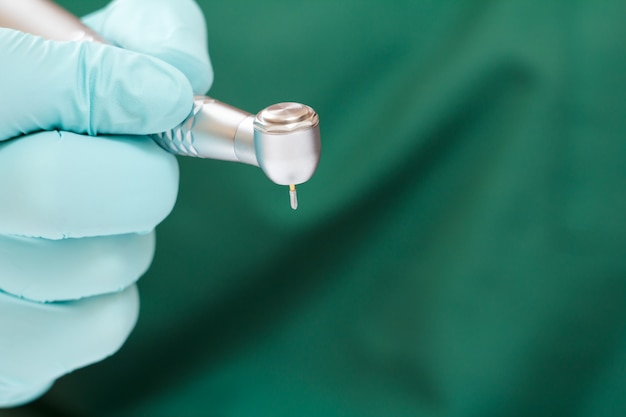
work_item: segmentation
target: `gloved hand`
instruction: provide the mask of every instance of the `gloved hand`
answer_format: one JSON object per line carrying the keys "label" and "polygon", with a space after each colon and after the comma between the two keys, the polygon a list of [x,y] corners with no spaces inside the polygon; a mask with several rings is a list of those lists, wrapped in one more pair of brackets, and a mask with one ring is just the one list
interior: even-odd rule
{"label": "gloved hand", "polygon": [[14,406],[32,400],[46,391],[55,379],[75,369],[100,360],[118,350],[136,323],[139,300],[134,282],[146,271],[153,257],[155,242],[154,228],[171,211],[177,195],[178,169],[175,157],[159,148],[146,134],[163,131],[181,122],[191,109],[193,93],[207,92],[213,76],[207,52],[205,26],[201,11],[192,0],[117,0],[101,11],[85,18],[90,26],[120,48],[93,43],[53,42],[7,29],[0,29],[0,407]]}

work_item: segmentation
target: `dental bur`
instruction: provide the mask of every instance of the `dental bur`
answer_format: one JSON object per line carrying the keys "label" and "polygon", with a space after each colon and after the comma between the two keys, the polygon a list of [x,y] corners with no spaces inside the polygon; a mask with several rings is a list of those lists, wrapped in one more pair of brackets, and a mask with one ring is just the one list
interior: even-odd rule
{"label": "dental bur", "polygon": [[[206,96],[196,96],[191,113],[182,123],[170,130],[152,136],[156,143],[169,152],[180,155],[239,162],[260,167],[269,179],[277,184],[289,186],[290,205],[294,210],[299,206],[295,186],[310,180],[319,162],[321,147],[318,115],[312,108],[304,104],[288,102],[271,105],[254,115]],[[0,0],[0,26],[18,30],[53,40],[106,42],[74,16],[50,0]]]}

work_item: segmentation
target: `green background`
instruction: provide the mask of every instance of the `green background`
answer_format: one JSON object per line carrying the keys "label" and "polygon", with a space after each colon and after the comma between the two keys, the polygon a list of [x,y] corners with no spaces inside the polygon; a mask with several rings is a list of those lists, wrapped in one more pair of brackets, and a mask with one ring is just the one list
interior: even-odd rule
{"label": "green background", "polygon": [[[1,415],[66,416],[387,416],[625,416],[626,408],[626,4],[622,1],[330,1],[199,1],[207,17],[210,50],[216,76],[210,95],[253,113],[274,102],[299,100],[320,112],[323,151],[319,169],[311,181],[299,187],[300,209],[291,212],[286,188],[272,184],[257,168],[224,162],[181,158],[181,190],[175,212],[159,227],[157,256],[151,269],[141,280],[142,312],[136,330],[118,355],[63,378],[39,402]],[[79,15],[105,5],[105,1],[59,1]]]}

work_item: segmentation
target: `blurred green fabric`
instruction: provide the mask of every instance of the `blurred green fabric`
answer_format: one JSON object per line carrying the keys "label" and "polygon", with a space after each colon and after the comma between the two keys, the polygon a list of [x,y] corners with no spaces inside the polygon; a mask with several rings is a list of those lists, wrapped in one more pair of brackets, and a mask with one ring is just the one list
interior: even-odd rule
{"label": "blurred green fabric", "polygon": [[[209,95],[252,112],[279,101],[304,101],[320,113],[323,150],[319,169],[311,181],[299,187],[300,208],[292,213],[286,188],[272,184],[257,168],[226,162],[181,158],[181,189],[175,212],[158,228],[158,250],[152,269],[139,282],[143,306],[136,330],[118,355],[63,378],[40,401],[1,415],[120,417],[271,416],[492,417],[513,416],[626,416],[626,3],[620,0],[576,1],[293,1],[200,1],[208,22],[210,51],[217,77]],[[59,1],[78,15],[97,9],[107,1]]]}

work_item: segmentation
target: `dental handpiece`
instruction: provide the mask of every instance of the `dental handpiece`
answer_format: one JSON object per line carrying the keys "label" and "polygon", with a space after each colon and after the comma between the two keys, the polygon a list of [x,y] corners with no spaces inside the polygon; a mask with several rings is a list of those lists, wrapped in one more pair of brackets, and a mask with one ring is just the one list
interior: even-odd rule
{"label": "dental handpiece", "polygon": [[[260,167],[270,180],[279,185],[289,185],[290,206],[295,210],[298,205],[296,186],[309,180],[315,171],[319,162],[321,147],[318,114],[310,107],[303,104],[290,102],[274,104],[254,115],[206,96],[196,96],[191,113],[182,123],[167,131],[152,136],[156,143],[169,152],[180,155],[240,162]],[[107,43],[104,39],[83,24],[80,20],[58,5],[48,0],[0,0],[0,27],[15,29],[52,40],[69,41],[91,41]]]}

